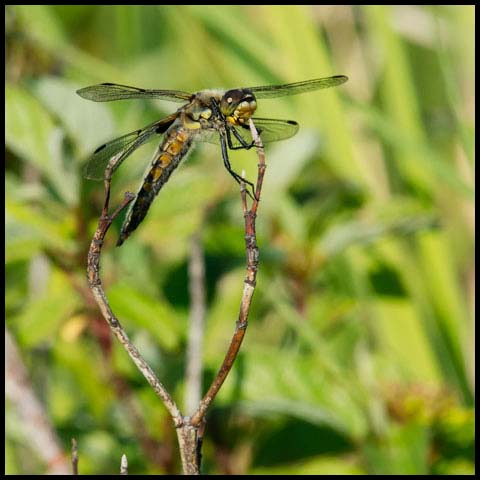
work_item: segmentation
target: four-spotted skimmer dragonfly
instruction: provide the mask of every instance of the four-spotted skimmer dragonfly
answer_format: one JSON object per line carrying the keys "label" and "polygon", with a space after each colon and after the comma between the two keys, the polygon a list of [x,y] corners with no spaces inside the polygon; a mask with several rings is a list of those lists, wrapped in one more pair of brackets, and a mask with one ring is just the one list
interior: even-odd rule
{"label": "four-spotted skimmer dragonfly", "polygon": [[201,141],[220,144],[224,165],[237,182],[243,181],[250,186],[255,196],[253,184],[241,178],[239,174],[232,170],[228,156],[228,149],[250,149],[254,144],[249,127],[249,121],[251,117],[263,143],[271,142],[289,138],[297,133],[299,126],[296,121],[253,117],[257,107],[256,99],[265,99],[297,94],[340,85],[348,80],[347,76],[339,75],[330,77],[305,81],[283,85],[237,88],[229,90],[204,90],[194,93],[175,90],[151,90],[109,83],[105,83],[80,89],[76,93],[86,99],[99,102],[127,99],[144,99],[153,98],[184,103],[176,112],[143,128],[122,136],[99,147],[93,154],[86,167],[85,176],[91,179],[103,180],[108,166],[112,174],[130,154],[146,142],[163,137],[154,157],[150,168],[123,223],[117,245],[121,245],[143,220],[152,202],[173,171],[188,152],[194,142]]}

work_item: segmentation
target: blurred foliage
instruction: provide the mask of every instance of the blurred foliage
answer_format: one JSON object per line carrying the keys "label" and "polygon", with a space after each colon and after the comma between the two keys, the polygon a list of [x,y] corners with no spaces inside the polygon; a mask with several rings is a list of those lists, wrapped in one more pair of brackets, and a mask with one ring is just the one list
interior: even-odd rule
{"label": "blurred foliage", "polygon": [[[259,116],[297,119],[302,129],[296,137],[267,149],[268,167],[258,221],[260,269],[246,340],[232,372],[209,414],[203,454],[205,473],[320,474],[453,474],[474,472],[474,328],[473,317],[474,289],[474,6],[48,6],[6,6],[6,324],[18,342],[38,396],[43,401],[67,453],[71,437],[78,438],[81,473],[111,474],[118,471],[121,453],[127,453],[130,473],[176,473],[179,469],[175,432],[167,413],[123,351],[112,339],[87,289],[85,278],[86,253],[102,206],[103,184],[82,180],[81,170],[89,153],[102,142],[151,123],[179,106],[160,101],[136,101],[93,104],[75,95],[77,88],[104,81],[147,87],[189,90],[282,83],[338,74],[348,74],[350,82],[332,90],[260,102]],[[219,367],[235,325],[244,274],[243,222],[238,187],[224,169],[215,146],[197,148],[162,191],[142,225],[120,249],[114,247],[121,220],[111,229],[102,259],[102,278],[115,312],[158,375],[182,405],[185,352],[189,307],[187,267],[191,234],[201,231],[207,269],[208,310],[204,360],[205,387]],[[27,441],[10,421],[14,408],[7,408],[7,473],[42,474]],[[127,189],[135,191],[155,145],[141,148],[115,175],[112,204],[119,201]],[[253,151],[231,152],[233,167],[254,178],[257,162]]]}

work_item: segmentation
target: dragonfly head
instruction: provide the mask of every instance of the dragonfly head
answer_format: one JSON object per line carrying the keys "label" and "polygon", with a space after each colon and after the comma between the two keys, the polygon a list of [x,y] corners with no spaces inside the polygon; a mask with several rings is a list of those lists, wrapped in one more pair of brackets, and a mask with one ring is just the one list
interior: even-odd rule
{"label": "dragonfly head", "polygon": [[254,113],[257,107],[257,105],[255,97],[251,91],[247,89],[233,89],[226,92],[223,96],[220,102],[220,109],[230,123],[237,125],[241,124],[242,125],[247,123],[249,119]]}

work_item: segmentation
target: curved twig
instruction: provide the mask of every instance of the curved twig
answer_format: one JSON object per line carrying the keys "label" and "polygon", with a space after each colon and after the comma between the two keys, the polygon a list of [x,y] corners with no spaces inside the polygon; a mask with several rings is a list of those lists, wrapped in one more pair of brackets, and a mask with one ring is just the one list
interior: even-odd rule
{"label": "curved twig", "polygon": [[201,401],[199,406],[192,418],[190,424],[197,427],[203,419],[208,408],[213,401],[231,369],[238,353],[245,334],[248,323],[248,316],[256,282],[256,277],[259,253],[256,241],[255,221],[261,193],[266,166],[263,146],[253,123],[250,119],[250,129],[256,146],[259,160],[256,190],[256,194],[250,209],[247,204],[246,186],[244,182],[241,183],[241,190],[242,204],[245,222],[245,239],[247,263],[246,268],[246,277],[244,283],[244,288],[240,306],[240,310],[234,333],[224,360],[218,372],[209,389]]}
{"label": "curved twig", "polygon": [[108,211],[110,194],[111,172],[107,169],[105,177],[105,200],[98,226],[95,232],[89,249],[88,256],[87,275],[88,283],[104,317],[115,335],[130,356],[137,367],[147,380],[157,394],[161,399],[171,415],[176,427],[181,426],[183,422],[182,416],[176,404],[164,386],[158,379],[153,371],[136,348],[132,343],[118,320],[113,313],[110,307],[101,283],[99,273],[100,269],[99,262],[105,235],[113,221],[126,206],[134,199],[134,195],[127,192],[123,201],[113,214],[109,216]]}

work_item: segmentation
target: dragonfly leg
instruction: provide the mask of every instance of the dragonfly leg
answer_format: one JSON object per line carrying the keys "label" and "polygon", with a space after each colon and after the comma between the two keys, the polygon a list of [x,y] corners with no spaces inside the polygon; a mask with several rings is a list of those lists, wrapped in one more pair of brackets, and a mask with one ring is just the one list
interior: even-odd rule
{"label": "dragonfly leg", "polygon": [[[211,101],[212,107],[215,115],[222,119],[227,127],[226,130],[227,137],[228,147],[233,150],[240,149],[251,149],[254,145],[254,141],[251,143],[246,142],[244,138],[237,132],[235,128],[228,128],[225,117],[221,111],[219,107],[218,103],[215,98],[211,97]],[[240,146],[234,146],[231,137],[231,132],[232,130],[234,135],[240,143]]]}
{"label": "dragonfly leg", "polygon": [[222,154],[223,161],[225,166],[227,170],[231,175],[239,184],[244,183],[250,186],[252,191],[253,195],[247,189],[246,191],[249,196],[254,200],[256,199],[256,196],[254,184],[241,176],[232,169],[228,157],[227,145],[225,139],[223,135],[220,135]]}
{"label": "dragonfly leg", "polygon": [[[247,143],[245,140],[239,133],[235,128],[230,128],[228,129],[227,130],[227,139],[229,148],[233,150],[242,149],[250,150],[255,144],[253,140],[251,143]],[[234,146],[231,137],[231,132],[233,132],[233,134],[241,144],[240,146]]]}
{"label": "dragonfly leg", "polygon": [[[246,192],[253,200],[257,200],[254,184],[241,176],[232,169],[228,158],[227,143],[228,142],[229,148],[236,149],[232,144],[230,133],[229,129],[227,127],[226,131],[226,135],[220,133],[220,139],[222,154],[223,161],[225,166],[227,170],[231,175],[239,184],[243,183],[249,185],[252,191],[253,195],[247,189]],[[225,118],[220,109],[216,100],[212,96],[211,101],[212,107],[214,111],[214,114],[225,121]],[[241,148],[250,148],[254,145],[249,145],[234,129],[234,133],[237,138],[242,144]],[[225,135],[227,139],[227,142],[225,140]],[[242,146],[244,145],[248,147]]]}

